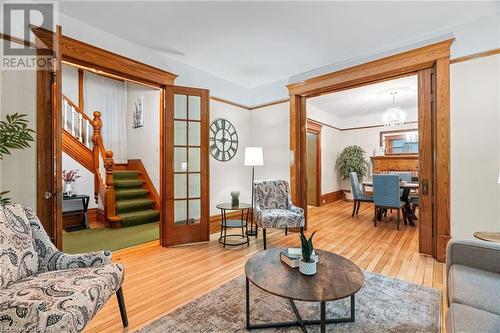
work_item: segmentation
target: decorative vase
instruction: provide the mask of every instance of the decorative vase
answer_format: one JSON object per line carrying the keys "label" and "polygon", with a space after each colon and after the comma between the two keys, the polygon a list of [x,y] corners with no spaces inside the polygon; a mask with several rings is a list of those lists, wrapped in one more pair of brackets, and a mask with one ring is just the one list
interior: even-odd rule
{"label": "decorative vase", "polygon": [[312,259],[314,261],[310,262],[307,262],[303,261],[303,258],[300,258],[299,261],[299,270],[301,274],[309,276],[315,275],[317,271],[317,264],[316,260]]}
{"label": "decorative vase", "polygon": [[65,182],[63,192],[64,196],[69,196],[69,197],[73,195],[73,191],[72,184],[73,183]]}
{"label": "decorative vase", "polygon": [[238,191],[232,191],[231,194],[232,199],[231,202],[232,206],[235,207],[239,206],[239,198],[240,192]]}

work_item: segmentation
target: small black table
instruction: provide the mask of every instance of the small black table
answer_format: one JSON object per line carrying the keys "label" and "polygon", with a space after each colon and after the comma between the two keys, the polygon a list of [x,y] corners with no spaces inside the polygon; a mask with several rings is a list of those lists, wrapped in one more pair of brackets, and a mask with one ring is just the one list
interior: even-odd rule
{"label": "small black table", "polygon": [[[219,243],[223,244],[224,249],[226,245],[231,246],[237,246],[245,244],[249,245],[249,238],[247,234],[248,230],[248,221],[250,213],[252,206],[249,204],[241,203],[237,206],[234,206],[230,203],[224,203],[222,204],[218,204],[216,207],[221,210],[221,223],[220,225],[221,229],[220,234]],[[228,211],[241,211],[241,219],[237,220],[228,220],[226,213]],[[241,234],[227,234],[227,230],[232,228],[241,228]],[[242,241],[237,243],[229,242],[231,243],[226,242],[227,238],[241,238]],[[245,210],[246,212],[246,218],[245,215]]]}
{"label": "small black table", "polygon": [[90,197],[87,195],[76,195],[74,196],[63,196],[63,200],[66,201],[71,201],[78,200],[82,202],[82,208],[81,210],[77,210],[65,211],[62,213],[71,213],[82,212],[82,224],[85,228],[89,228],[87,214],[89,203]]}

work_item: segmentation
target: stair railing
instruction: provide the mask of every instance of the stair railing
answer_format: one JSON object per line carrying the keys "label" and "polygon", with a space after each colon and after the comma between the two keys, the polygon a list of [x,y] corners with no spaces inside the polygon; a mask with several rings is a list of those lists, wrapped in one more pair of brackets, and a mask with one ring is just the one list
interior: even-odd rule
{"label": "stair railing", "polygon": [[62,119],[63,129],[69,133],[75,138],[79,141],[83,143],[87,148],[92,149],[93,120],[68,98],[63,94]]}
{"label": "stair railing", "polygon": [[92,122],[93,130],[92,138],[95,169],[94,176],[94,196],[97,203],[99,197],[100,197],[104,205],[105,216],[107,221],[112,222],[120,221],[120,218],[116,214],[116,202],[113,178],[113,172],[115,165],[112,151],[106,151],[103,142],[101,131],[102,126],[101,113],[97,111],[93,112],[94,118]]}

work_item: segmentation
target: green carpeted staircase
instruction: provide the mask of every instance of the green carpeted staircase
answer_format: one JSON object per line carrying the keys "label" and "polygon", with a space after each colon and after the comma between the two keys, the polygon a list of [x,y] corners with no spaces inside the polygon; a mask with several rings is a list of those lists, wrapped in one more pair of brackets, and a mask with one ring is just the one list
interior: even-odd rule
{"label": "green carpeted staircase", "polygon": [[128,227],[158,221],[159,219],[159,211],[154,209],[154,201],[148,198],[149,192],[148,190],[144,188],[144,181],[140,178],[140,174],[138,171],[128,170],[122,171],[113,171],[113,179],[116,196],[116,213],[122,220],[122,227]]}

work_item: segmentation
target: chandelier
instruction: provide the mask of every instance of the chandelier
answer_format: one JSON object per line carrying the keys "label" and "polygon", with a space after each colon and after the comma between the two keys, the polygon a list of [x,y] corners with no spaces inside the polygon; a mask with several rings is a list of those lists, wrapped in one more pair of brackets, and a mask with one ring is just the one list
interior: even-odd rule
{"label": "chandelier", "polygon": [[406,118],[406,114],[400,107],[395,104],[395,99],[397,92],[398,91],[394,91],[389,93],[393,96],[392,97],[393,101],[392,106],[387,109],[383,117],[384,126],[389,127],[393,127],[402,126],[405,122]]}

